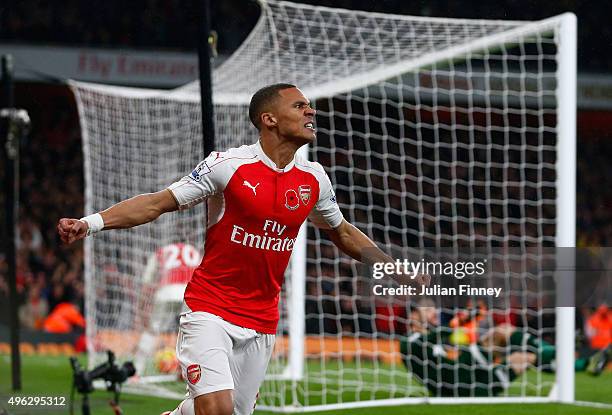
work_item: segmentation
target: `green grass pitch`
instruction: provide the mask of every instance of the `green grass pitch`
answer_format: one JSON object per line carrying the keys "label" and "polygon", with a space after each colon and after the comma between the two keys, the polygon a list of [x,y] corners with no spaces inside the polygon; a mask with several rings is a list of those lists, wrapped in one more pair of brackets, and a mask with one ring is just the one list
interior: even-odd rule
{"label": "green grass pitch", "polygon": [[[8,405],[8,401],[11,396],[42,396],[65,397],[67,405],[70,399],[71,371],[67,357],[48,357],[24,356],[22,368],[23,390],[16,394],[10,391],[10,361],[8,355],[0,355],[0,414],[24,415],[29,414],[68,414],[68,405],[62,407],[29,407]],[[478,405],[410,405],[395,407],[381,407],[318,412],[329,415],[383,415],[418,414],[486,415],[509,414],[515,415],[540,414],[563,415],[568,414],[612,414],[612,409],[555,404],[502,404],[490,405],[480,404]],[[597,378],[591,377],[583,373],[578,373],[576,377],[576,400],[612,404],[612,373],[608,372]],[[173,409],[179,402],[172,400],[127,394],[123,394],[120,403],[125,415],[157,415],[164,411]],[[108,404],[110,394],[105,391],[97,391],[91,395],[90,403],[93,415],[113,414]],[[80,398],[76,398],[74,414],[80,414]],[[269,412],[257,411],[257,415],[271,414]]]}

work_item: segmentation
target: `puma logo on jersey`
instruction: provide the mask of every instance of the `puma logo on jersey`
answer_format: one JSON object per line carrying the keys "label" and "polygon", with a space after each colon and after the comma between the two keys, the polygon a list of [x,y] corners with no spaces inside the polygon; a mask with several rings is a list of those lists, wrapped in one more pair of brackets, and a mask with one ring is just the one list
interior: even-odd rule
{"label": "puma logo on jersey", "polygon": [[258,187],[260,183],[259,182],[254,186],[250,184],[247,180],[244,180],[243,185],[248,187],[253,191],[254,195],[256,195],[256,191],[257,185]]}

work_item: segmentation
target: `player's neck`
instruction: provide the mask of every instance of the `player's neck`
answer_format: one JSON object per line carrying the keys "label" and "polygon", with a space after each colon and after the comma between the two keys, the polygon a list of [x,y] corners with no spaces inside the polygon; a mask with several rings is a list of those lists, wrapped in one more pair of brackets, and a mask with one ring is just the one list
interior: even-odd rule
{"label": "player's neck", "polygon": [[284,169],[287,165],[293,161],[296,152],[300,146],[298,143],[286,140],[282,140],[276,137],[266,137],[264,140],[263,136],[260,141],[263,151],[276,165],[280,169]]}

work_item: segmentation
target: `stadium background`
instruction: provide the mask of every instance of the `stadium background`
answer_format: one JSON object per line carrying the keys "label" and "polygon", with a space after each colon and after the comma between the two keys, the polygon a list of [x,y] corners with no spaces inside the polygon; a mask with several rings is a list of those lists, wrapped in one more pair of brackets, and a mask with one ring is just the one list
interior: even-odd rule
{"label": "stadium background", "polygon": [[[73,96],[68,88],[50,79],[46,82],[24,82],[17,79],[15,92],[16,106],[28,110],[32,121],[32,132],[22,144],[18,260],[18,284],[21,322],[26,332],[40,331],[48,314],[58,304],[65,302],[83,303],[83,266],[82,243],[67,247],[60,244],[55,229],[57,218],[64,216],[80,217],[83,213],[83,169],[79,125]],[[191,10],[178,0],[158,0],[121,2],[113,0],[93,4],[76,0],[64,1],[60,8],[52,2],[39,0],[22,0],[10,6],[0,6],[0,52],[5,45],[69,46],[195,52],[197,37],[197,23]],[[451,17],[527,20],[540,19],[571,10],[578,15],[578,56],[579,78],[596,74],[611,78],[607,84],[612,86],[612,27],[609,23],[612,5],[606,2],[562,1],[542,5],[549,2],[503,1],[493,2],[455,1],[423,1],[419,2],[350,0],[330,1],[311,0],[304,3],[390,13]],[[612,188],[607,180],[610,175],[609,161],[612,157],[612,105],[582,107],[578,100],[577,246],[609,246],[612,238]],[[233,52],[245,38],[258,17],[258,5],[246,0],[212,2],[211,27],[219,34],[217,63]],[[0,255],[0,344],[8,341],[6,326],[8,317],[7,307],[6,260]],[[593,310],[585,309],[577,313],[577,330],[582,331]],[[4,180],[4,168],[0,172],[0,180]],[[45,67],[37,68],[43,74]],[[77,329],[71,338],[79,334]]]}

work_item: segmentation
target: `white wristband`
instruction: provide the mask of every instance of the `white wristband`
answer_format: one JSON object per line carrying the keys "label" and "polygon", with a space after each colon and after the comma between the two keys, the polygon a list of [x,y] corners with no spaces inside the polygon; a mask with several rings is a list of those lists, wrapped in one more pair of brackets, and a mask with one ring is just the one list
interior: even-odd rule
{"label": "white wristband", "polygon": [[104,222],[102,216],[98,213],[94,213],[96,214],[89,215],[80,219],[82,221],[88,224],[88,228],[86,236],[96,233],[100,231],[104,228]]}

